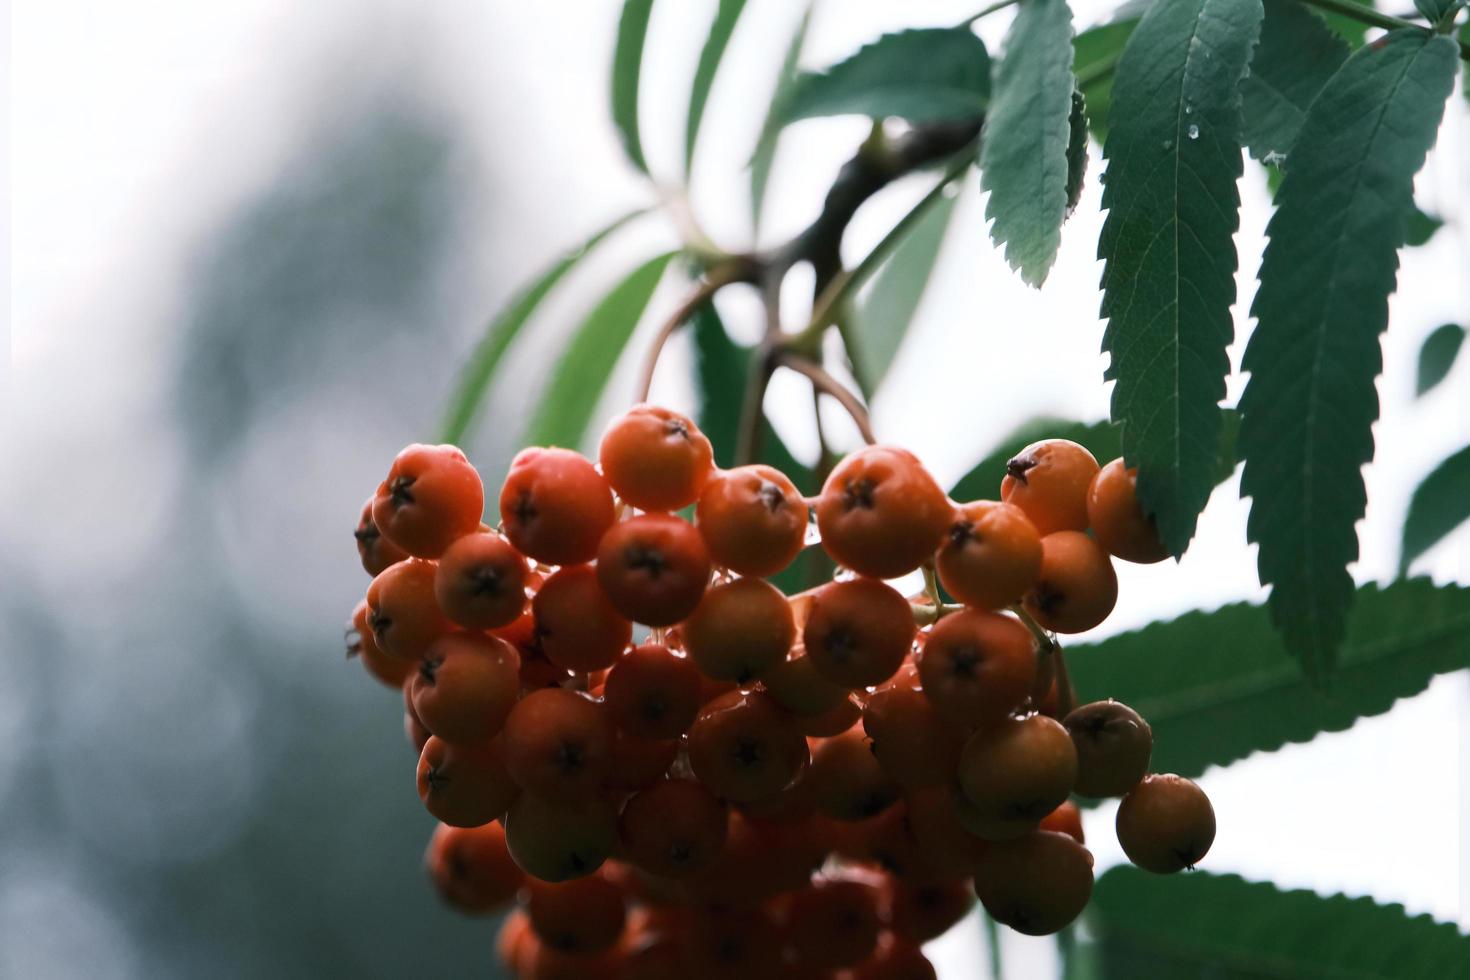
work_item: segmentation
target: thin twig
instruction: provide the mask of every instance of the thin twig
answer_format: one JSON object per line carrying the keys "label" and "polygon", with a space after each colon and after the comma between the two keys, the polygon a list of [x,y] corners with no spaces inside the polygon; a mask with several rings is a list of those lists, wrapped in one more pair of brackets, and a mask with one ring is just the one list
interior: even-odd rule
{"label": "thin twig", "polygon": [[636,401],[640,403],[648,400],[656,368],[664,348],[671,336],[721,289],[734,282],[743,281],[748,277],[748,272],[736,261],[710,269],[707,276],[684,301],[680,304],[660,327],[650,344],[645,355]]}
{"label": "thin twig", "polygon": [[[1383,13],[1370,7],[1347,0],[1299,0],[1305,4],[1336,13],[1368,25],[1390,30],[1408,28],[1427,30],[1426,26],[1406,19]],[[1461,60],[1470,60],[1470,45],[1463,41],[1458,41]]]}
{"label": "thin twig", "polygon": [[980,19],[1020,2],[1020,0],[998,0],[958,23],[956,29],[967,27]]}
{"label": "thin twig", "polygon": [[791,352],[782,351],[776,358],[777,365],[788,368],[807,377],[815,389],[837,401],[851,417],[866,443],[875,444],[877,440],[872,429],[868,410],[857,397],[824,369],[806,358]]}

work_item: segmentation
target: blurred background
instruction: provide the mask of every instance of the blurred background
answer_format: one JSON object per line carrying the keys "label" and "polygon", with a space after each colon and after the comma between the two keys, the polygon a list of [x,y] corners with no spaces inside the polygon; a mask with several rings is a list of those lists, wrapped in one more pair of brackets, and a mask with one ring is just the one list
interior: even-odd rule
{"label": "blurred background", "polygon": [[[342,658],[341,625],[366,584],[350,536],[360,506],[403,443],[433,437],[455,371],[496,307],[555,254],[623,210],[656,197],[624,162],[608,113],[607,81],[619,3],[357,0],[100,3],[77,0],[14,0],[9,9],[10,361],[0,383],[7,449],[0,530],[0,976],[22,978],[492,975],[493,924],[460,919],[437,904],[419,863],[432,823],[415,797],[399,699]],[[1470,681],[1459,673],[1353,729],[1204,775],[1222,827],[1208,867],[1330,893],[1367,894],[1470,927]],[[1106,415],[1096,253],[1099,160],[1095,146],[1087,190],[1045,289],[1028,290],[989,245],[977,180],[965,185],[915,324],[873,407],[879,437],[909,444],[948,485],[1016,424],[1040,413],[1093,421]],[[1357,578],[1388,580],[1411,488],[1470,433],[1468,366],[1415,402],[1414,355],[1437,324],[1470,319],[1470,112],[1457,96],[1416,192],[1421,207],[1452,222],[1404,258],[1379,387],[1383,405]],[[692,183],[693,207],[717,241],[733,249],[750,244],[746,166],[801,3],[751,0],[712,94]],[[659,220],[640,225],[580,269],[513,353],[467,448],[489,483],[500,479],[549,361],[582,312],[623,271],[676,238]],[[1235,480],[1218,489],[1182,564],[1121,568],[1122,598],[1107,633],[1198,607],[1260,596]],[[645,145],[655,173],[676,173],[689,81],[715,0],[657,5],[643,73]],[[801,122],[788,131],[777,161],[761,241],[779,241],[806,223],[867,123],[841,119]],[[819,3],[802,64],[824,66],[887,29],[951,24],[980,6],[958,0]],[[1242,339],[1269,207],[1263,172],[1246,165],[1236,330]],[[805,383],[778,377],[766,405],[798,456],[817,450]],[[849,231],[848,255],[860,256],[927,187],[918,176],[865,207]],[[984,976],[989,964],[978,924],[966,923],[935,945],[944,977]],[[1414,566],[1439,580],[1470,581],[1470,535],[1464,527]],[[690,408],[689,352],[680,339],[657,378],[656,398]],[[1051,944],[1006,936],[1006,962],[1015,977],[1052,971]],[[1086,817],[1100,870],[1120,859],[1105,806]],[[720,307],[733,333],[755,336],[756,297],[726,293]],[[632,397],[634,357],[610,384],[602,418]],[[810,292],[796,282],[786,300],[788,322],[802,321]],[[1075,0],[1079,28],[1102,19],[1110,5]],[[997,51],[1009,14],[983,20],[980,34]],[[836,414],[825,420],[839,445],[856,444],[850,425]],[[674,303],[678,283],[664,283],[649,320]]]}

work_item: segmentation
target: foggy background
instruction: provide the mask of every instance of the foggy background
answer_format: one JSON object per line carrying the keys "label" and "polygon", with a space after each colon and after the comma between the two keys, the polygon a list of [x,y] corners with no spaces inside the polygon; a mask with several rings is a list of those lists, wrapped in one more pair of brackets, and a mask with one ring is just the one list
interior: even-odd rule
{"label": "foggy background", "polygon": [[[17,0],[9,8],[10,357],[0,383],[6,444],[0,507],[0,977],[489,976],[495,927],[440,907],[419,863],[432,823],[415,795],[399,699],[342,658],[341,625],[366,585],[350,536],[360,506],[403,443],[434,437],[449,385],[491,311],[563,249],[654,192],[625,164],[609,119],[607,81],[619,3],[363,0],[99,3]],[[1470,685],[1462,672],[1351,730],[1205,774],[1221,830],[1205,867],[1322,891],[1372,895],[1470,927],[1470,807],[1465,791]],[[1016,424],[1038,413],[1092,420],[1106,416],[1095,254],[1100,163],[1094,146],[1086,191],[1045,289],[1028,290],[988,244],[977,178],[967,180],[920,314],[873,407],[878,435],[913,447],[947,486]],[[1457,94],[1416,194],[1426,211],[1460,219],[1405,254],[1388,336],[1359,581],[1391,578],[1406,501],[1419,479],[1470,434],[1466,363],[1424,400],[1412,400],[1417,345],[1440,322],[1470,320],[1466,194],[1470,176],[1470,114]],[[693,207],[717,241],[734,250],[749,245],[746,167],[800,3],[751,0],[711,96],[692,183]],[[617,276],[677,239],[660,218],[641,223],[577,270],[512,353],[466,448],[492,486],[519,442],[531,401],[562,338]],[[1193,608],[1260,596],[1234,479],[1218,489],[1182,565],[1120,566],[1122,597],[1106,633]],[[676,177],[690,77],[715,3],[657,4],[643,73],[644,145],[656,175]],[[840,118],[791,127],[776,162],[762,242],[781,240],[805,224],[868,124]],[[802,64],[825,66],[887,29],[955,23],[981,3],[826,0],[813,22]],[[1236,333],[1242,339],[1269,207],[1262,170],[1246,163]],[[798,456],[816,452],[806,382],[778,375],[766,404]],[[845,243],[856,258],[928,187],[928,176],[910,179],[860,212]],[[971,921],[932,950],[945,977],[985,976],[981,929]],[[1470,534],[1463,528],[1414,567],[1441,580],[1470,581]],[[677,341],[659,375],[654,397],[691,408],[687,347]],[[1006,935],[1011,975],[1048,968],[1051,945]],[[1121,859],[1105,806],[1086,816],[1099,871]],[[728,290],[719,303],[733,334],[756,335],[757,300]],[[593,431],[632,396],[636,355],[618,368]],[[681,284],[670,275],[650,307],[650,321],[674,304]],[[804,320],[810,280],[787,295],[787,323]],[[1010,13],[985,19],[979,31],[996,54]],[[1078,29],[1098,21],[1110,5],[1077,0]],[[838,414],[823,418],[841,446],[855,445],[853,429]]]}

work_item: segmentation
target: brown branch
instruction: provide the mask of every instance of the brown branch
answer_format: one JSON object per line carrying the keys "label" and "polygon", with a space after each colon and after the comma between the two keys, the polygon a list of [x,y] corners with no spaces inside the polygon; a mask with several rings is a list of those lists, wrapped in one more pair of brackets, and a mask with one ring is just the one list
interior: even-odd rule
{"label": "brown branch", "polygon": [[812,361],[791,352],[782,352],[777,356],[776,364],[797,372],[809,379],[815,389],[839,402],[852,419],[866,443],[875,444],[877,440],[872,429],[868,410],[853,392],[849,390],[824,369]]}
{"label": "brown branch", "polygon": [[650,344],[645,355],[636,403],[647,402],[656,369],[664,348],[672,335],[721,289],[733,283],[751,281],[752,270],[746,257],[732,257],[732,259],[711,269],[695,289],[671,314],[660,327]]}

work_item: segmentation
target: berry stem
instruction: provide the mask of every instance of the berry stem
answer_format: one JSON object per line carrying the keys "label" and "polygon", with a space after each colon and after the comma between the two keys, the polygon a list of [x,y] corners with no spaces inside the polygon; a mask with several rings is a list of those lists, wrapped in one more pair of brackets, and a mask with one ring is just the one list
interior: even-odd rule
{"label": "berry stem", "polygon": [[857,397],[823,368],[807,358],[784,350],[777,355],[776,364],[806,376],[811,382],[814,389],[838,401],[850,416],[867,444],[872,445],[878,442],[872,428],[868,410]]}
{"label": "berry stem", "polygon": [[[1010,607],[1011,611],[1016,615],[1032,634],[1037,644],[1039,657],[1051,657],[1054,668],[1054,678],[1058,694],[1058,714],[1063,717],[1072,710],[1073,704],[1071,686],[1064,656],[1060,644],[1053,635],[1048,633],[1024,608],[1017,604]],[[1033,693],[1033,701],[1039,704],[1046,697],[1047,691],[1040,690]],[[1038,681],[1044,674],[1038,670]]]}
{"label": "berry stem", "polygon": [[669,316],[660,327],[651,342],[646,353],[635,403],[642,403],[648,400],[657,364],[668,341],[677,330],[714,297],[719,290],[732,283],[750,281],[753,273],[748,257],[733,257],[711,269],[693,291]]}

